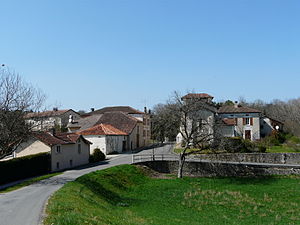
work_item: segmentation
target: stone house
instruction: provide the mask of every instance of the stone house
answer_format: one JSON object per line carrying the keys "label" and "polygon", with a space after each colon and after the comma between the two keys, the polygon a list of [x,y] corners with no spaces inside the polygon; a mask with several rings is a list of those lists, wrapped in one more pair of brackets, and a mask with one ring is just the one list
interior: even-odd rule
{"label": "stone house", "polygon": [[150,144],[151,132],[151,122],[149,113],[144,113],[127,106],[122,107],[108,107],[85,114],[80,120],[75,120],[68,124],[68,128],[70,132],[79,132],[95,126],[96,125],[103,124],[110,125],[115,128],[121,131],[126,133],[125,139],[122,145],[122,151],[128,151],[146,146],[146,145]]}
{"label": "stone house", "polygon": [[127,133],[124,132],[108,124],[102,124],[102,123],[92,127],[78,132],[78,134],[83,135],[85,139],[93,143],[90,148],[90,153],[92,154],[95,148],[96,149],[97,148],[101,150],[105,155],[116,152],[120,153],[126,150],[126,147]]}
{"label": "stone house", "polygon": [[30,123],[35,131],[48,131],[54,128],[65,128],[69,122],[69,120],[76,120],[80,119],[80,115],[78,113],[71,109],[61,110],[56,109],[58,108],[53,108],[53,110],[40,112],[28,113],[25,117],[27,122]]}
{"label": "stone house", "polygon": [[93,110],[92,111],[84,115],[81,116],[85,117],[94,115],[99,115],[110,112],[110,113],[117,112],[121,112],[138,120],[142,122],[143,125],[140,131],[141,139],[139,146],[146,146],[150,144],[151,140],[151,111],[144,107],[144,112],[142,112],[133,108],[129,106],[113,106],[111,107],[106,107],[96,110],[91,109]]}
{"label": "stone house", "polygon": [[242,137],[249,140],[253,141],[261,139],[260,130],[260,125],[261,111],[247,107],[242,106],[236,103],[234,106],[228,105],[221,107],[218,111],[219,117],[223,120],[224,124],[222,128],[222,132],[224,136],[229,137]]}
{"label": "stone house", "polygon": [[14,153],[13,156],[15,158],[26,156],[39,153],[46,152],[50,153],[51,157],[51,171],[57,171],[66,169],[90,163],[89,162],[90,146],[92,143],[87,140],[81,135],[76,134],[72,133],[66,133],[54,134],[50,132],[35,132],[31,138],[27,141],[20,144],[20,145]]}
{"label": "stone house", "polygon": [[215,122],[215,117],[217,110],[212,104],[212,101],[213,97],[205,93],[200,93],[196,94],[188,94],[182,97],[182,101],[186,104],[199,104],[199,108],[201,106],[197,112],[197,115],[195,111],[191,112],[193,114],[192,118],[187,118],[187,127],[185,128],[181,125],[180,130],[181,132],[177,135],[176,139],[176,143],[178,144],[182,143],[184,139],[182,135],[183,131],[184,133],[184,128],[189,133],[194,125],[194,121],[196,118],[199,128],[201,131],[199,132],[199,136],[204,139],[205,139],[209,142],[211,142],[214,136],[214,131],[213,127]]}

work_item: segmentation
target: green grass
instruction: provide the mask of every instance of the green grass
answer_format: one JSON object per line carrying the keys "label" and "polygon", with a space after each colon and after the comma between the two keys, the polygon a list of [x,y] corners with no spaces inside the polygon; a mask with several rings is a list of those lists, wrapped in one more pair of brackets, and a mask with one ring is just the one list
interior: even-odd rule
{"label": "green grass", "polygon": [[298,150],[294,148],[284,145],[279,145],[281,146],[274,146],[267,148],[267,151],[265,152],[272,153],[299,153],[300,151],[300,149]]}
{"label": "green grass", "polygon": [[44,224],[66,225],[85,224],[118,224],[127,225],[142,224],[167,225],[226,224],[300,224],[300,177],[274,177],[252,178],[195,178],[173,179],[158,179],[147,177],[139,168],[129,165],[124,165],[105,170],[94,172],[81,177],[74,181],[68,183],[50,198],[47,210],[48,215]]}
{"label": "green grass", "polygon": [[6,189],[2,189],[1,188],[0,193],[5,193],[16,190],[21,188],[32,184],[42,180],[47,179],[54,176],[61,174],[62,174],[62,172],[59,172],[55,173],[47,174],[45,175],[33,178],[17,184],[13,186],[5,188]]}

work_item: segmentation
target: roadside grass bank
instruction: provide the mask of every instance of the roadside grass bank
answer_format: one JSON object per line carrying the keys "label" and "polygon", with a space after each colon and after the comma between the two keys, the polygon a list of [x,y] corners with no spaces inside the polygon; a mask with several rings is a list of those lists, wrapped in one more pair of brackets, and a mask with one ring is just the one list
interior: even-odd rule
{"label": "roadside grass bank", "polygon": [[6,188],[0,189],[0,193],[5,193],[13,191],[21,188],[32,184],[45,179],[62,174],[62,172],[56,172],[58,173],[45,174],[47,175],[40,176],[30,179],[29,179],[17,184]]}
{"label": "roadside grass bank", "polygon": [[163,178],[159,176],[154,178],[149,170],[144,170],[143,168],[131,165],[123,165],[104,170],[93,172],[68,183],[54,194],[49,200],[47,208],[47,216],[43,224],[69,225],[78,224],[121,224],[127,225],[140,224],[171,225],[204,224],[300,224],[300,178],[296,176],[284,177],[275,176],[255,178],[188,178],[178,179],[167,176]]}

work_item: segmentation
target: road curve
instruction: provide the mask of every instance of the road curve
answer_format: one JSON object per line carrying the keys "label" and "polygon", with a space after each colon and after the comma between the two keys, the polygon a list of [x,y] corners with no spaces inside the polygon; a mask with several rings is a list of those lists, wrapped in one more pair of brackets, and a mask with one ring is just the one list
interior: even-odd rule
{"label": "road curve", "polygon": [[[36,225],[41,224],[44,206],[49,197],[66,183],[72,181],[78,177],[93,171],[100,170],[118,165],[131,163],[131,154],[121,154],[110,159],[93,166],[89,166],[71,170],[69,170],[60,175],[41,181],[18,190],[3,194],[0,194],[0,225]],[[166,145],[155,149],[155,153],[160,154],[169,152],[173,145]],[[141,151],[139,154],[151,153],[152,149]]]}

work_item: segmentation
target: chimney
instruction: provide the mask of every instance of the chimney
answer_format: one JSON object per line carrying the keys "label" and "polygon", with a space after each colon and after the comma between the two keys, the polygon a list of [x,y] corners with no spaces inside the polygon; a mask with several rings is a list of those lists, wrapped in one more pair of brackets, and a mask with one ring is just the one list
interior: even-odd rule
{"label": "chimney", "polygon": [[91,108],[91,112],[94,112],[95,109],[93,108]]}
{"label": "chimney", "polygon": [[147,113],[147,107],[144,107],[144,113]]}
{"label": "chimney", "polygon": [[234,108],[238,108],[239,106],[238,101],[235,101],[234,104]]}

